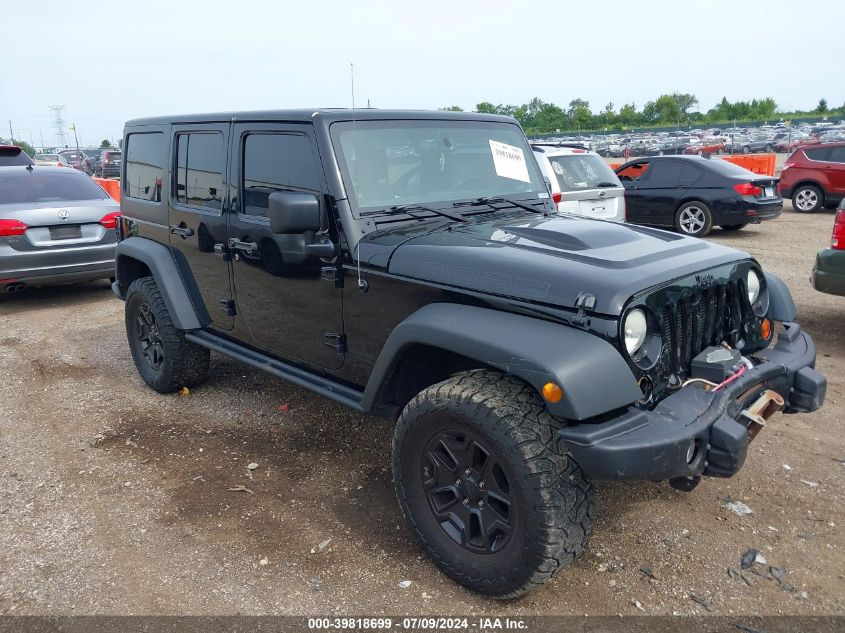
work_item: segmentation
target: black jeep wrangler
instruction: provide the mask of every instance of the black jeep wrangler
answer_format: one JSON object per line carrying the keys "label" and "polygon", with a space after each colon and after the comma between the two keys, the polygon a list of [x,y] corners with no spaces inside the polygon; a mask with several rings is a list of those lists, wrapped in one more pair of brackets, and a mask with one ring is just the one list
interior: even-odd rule
{"label": "black jeep wrangler", "polygon": [[138,371],[149,386],[162,393],[202,384],[208,375],[210,351],[220,352],[362,412],[396,419],[392,470],[400,506],[420,544],[447,575],[475,590],[497,597],[518,597],[568,565],[585,545],[593,516],[592,478],[664,480],[690,491],[703,475],[729,478],[744,464],[748,443],[775,411],[812,412],[823,403],[826,382],[814,368],[814,342],[794,321],[796,308],[784,283],[742,252],[664,231],[558,214],[522,130],[512,118],[464,113],[325,110],[301,110],[151,118],[131,121],[125,127],[122,211],[114,292],[124,300],[128,343]]}

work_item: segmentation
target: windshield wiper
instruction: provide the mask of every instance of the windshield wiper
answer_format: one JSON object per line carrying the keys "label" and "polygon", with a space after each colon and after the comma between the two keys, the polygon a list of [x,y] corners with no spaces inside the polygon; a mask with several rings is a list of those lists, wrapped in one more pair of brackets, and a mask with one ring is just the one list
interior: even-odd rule
{"label": "windshield wiper", "polygon": [[429,212],[439,216],[445,217],[454,221],[465,222],[468,220],[461,216],[446,211],[440,210],[422,205],[414,204],[406,204],[402,205],[396,205],[385,209],[384,214],[391,215],[402,213],[407,213],[413,217],[420,218],[420,216],[412,215],[411,211],[420,211]]}
{"label": "windshield wiper", "polygon": [[598,188],[616,187],[620,186],[618,184],[606,181],[596,183],[595,187]]}
{"label": "windshield wiper", "polygon": [[502,203],[521,208],[525,210],[545,215],[548,212],[544,209],[539,209],[531,205],[519,201],[504,197],[480,197],[475,199],[453,203],[454,207],[483,205],[487,205],[496,210],[502,207],[494,207],[492,203]]}

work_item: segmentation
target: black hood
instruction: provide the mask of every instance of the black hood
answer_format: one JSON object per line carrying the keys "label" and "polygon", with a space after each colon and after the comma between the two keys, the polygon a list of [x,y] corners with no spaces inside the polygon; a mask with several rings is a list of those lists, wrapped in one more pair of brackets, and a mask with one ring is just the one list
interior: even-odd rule
{"label": "black hood", "polygon": [[629,297],[646,289],[726,263],[750,259],[745,253],[705,241],[655,229],[568,216],[491,215],[462,224],[454,223],[432,230],[430,223],[370,234],[360,244],[362,261],[381,260],[392,274],[492,294],[571,308],[580,293],[590,293],[596,297],[595,312],[610,315],[620,315]]}

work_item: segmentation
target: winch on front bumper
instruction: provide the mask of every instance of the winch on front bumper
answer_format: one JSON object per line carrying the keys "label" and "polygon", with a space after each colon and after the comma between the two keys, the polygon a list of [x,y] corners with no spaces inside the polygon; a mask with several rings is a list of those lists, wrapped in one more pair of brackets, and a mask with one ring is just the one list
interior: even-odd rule
{"label": "winch on front bumper", "polygon": [[[631,407],[625,413],[604,422],[575,424],[561,429],[559,433],[567,449],[587,474],[598,479],[674,480],[706,476],[729,477],[736,473],[744,463],[749,442],[769,414],[779,409],[779,402],[770,406],[765,405],[781,397],[787,413],[809,412],[818,409],[825,399],[826,378],[814,369],[816,350],[812,339],[796,323],[785,323],[775,345],[750,356],[754,366],[722,389],[708,391],[699,383],[690,383],[664,399],[652,410],[646,411]],[[769,389],[774,392],[759,410],[762,397]]]}

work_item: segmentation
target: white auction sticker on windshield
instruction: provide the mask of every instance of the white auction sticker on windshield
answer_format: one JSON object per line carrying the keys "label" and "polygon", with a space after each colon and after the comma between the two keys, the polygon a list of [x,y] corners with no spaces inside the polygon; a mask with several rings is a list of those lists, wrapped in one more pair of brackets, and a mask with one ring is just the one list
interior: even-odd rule
{"label": "white auction sticker on windshield", "polygon": [[495,168],[497,175],[503,177],[530,183],[530,179],[523,150],[521,148],[496,141],[489,140]]}

